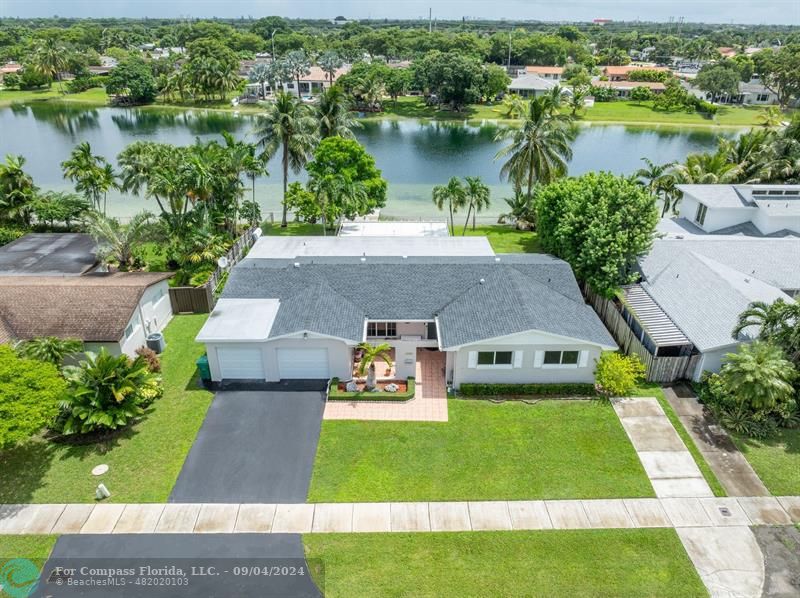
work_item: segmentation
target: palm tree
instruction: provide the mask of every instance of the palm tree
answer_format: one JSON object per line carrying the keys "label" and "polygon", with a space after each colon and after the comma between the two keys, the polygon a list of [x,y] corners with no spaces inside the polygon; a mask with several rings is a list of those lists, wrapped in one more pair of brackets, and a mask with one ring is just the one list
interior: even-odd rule
{"label": "palm tree", "polygon": [[661,216],[664,217],[671,204],[671,193],[674,188],[674,179],[670,173],[670,169],[673,167],[674,163],[656,164],[648,158],[643,157],[646,167],[636,171],[635,176],[654,196],[659,197],[662,201],[662,211]]}
{"label": "palm tree", "polygon": [[37,190],[30,175],[25,172],[23,168],[26,161],[23,155],[14,155],[8,154],[4,163],[0,163],[0,219],[3,219],[30,224],[31,202],[35,199]]}
{"label": "palm tree", "polygon": [[502,224],[509,223],[513,223],[518,230],[526,230],[531,228],[535,219],[533,209],[533,195],[523,194],[520,188],[514,190],[513,198],[503,198],[510,211],[502,214],[498,218],[498,223]]}
{"label": "palm tree", "polygon": [[375,388],[376,384],[375,360],[382,359],[390,369],[393,364],[391,357],[391,346],[387,343],[383,343],[375,346],[365,342],[358,346],[363,352],[357,371],[358,375],[362,377],[368,372],[366,384],[367,389]]}
{"label": "palm tree", "polygon": [[584,107],[584,100],[588,94],[588,89],[585,87],[576,87],[578,86],[572,88],[572,93],[569,98],[568,102],[571,109],[571,116],[576,116],[578,110]]}
{"label": "palm tree", "polygon": [[147,241],[151,235],[152,214],[144,212],[135,215],[127,225],[121,225],[118,220],[106,217],[96,212],[88,214],[85,220],[86,231],[96,240],[98,247],[98,259],[106,263],[116,262],[121,270],[126,270],[132,261],[134,250],[143,242]]}
{"label": "palm tree", "polygon": [[526,112],[526,101],[517,94],[507,94],[503,99],[502,104],[503,108],[502,112],[506,118],[515,119],[519,117]]}
{"label": "palm tree", "polygon": [[730,163],[737,166],[736,182],[743,182],[754,183],[761,182],[766,172],[775,159],[777,142],[775,131],[768,129],[754,129],[741,135],[736,140],[721,138],[718,145],[718,152],[724,155],[726,160]]}
{"label": "palm tree", "polygon": [[326,138],[336,136],[352,139],[354,135],[352,129],[363,126],[353,116],[350,110],[349,101],[342,89],[336,85],[322,92],[315,106],[315,111],[319,126],[320,138]]}
{"label": "palm tree", "polygon": [[19,343],[15,348],[18,353],[25,358],[33,359],[50,363],[58,367],[61,366],[66,357],[83,351],[83,343],[81,340],[68,338],[64,339],[51,336],[46,337],[36,338]]}
{"label": "palm tree", "polygon": [[559,90],[557,95],[552,94],[535,98],[529,103],[529,111],[521,127],[504,129],[497,133],[496,140],[510,139],[511,143],[497,152],[495,159],[509,157],[501,169],[501,176],[521,186],[526,184],[528,196],[532,194],[534,183],[549,183],[567,174],[567,162],[572,156],[570,145],[576,133],[570,126],[570,118],[555,112],[561,97]]}
{"label": "palm tree", "polygon": [[57,80],[61,93],[64,93],[61,77],[61,73],[67,69],[68,65],[68,54],[67,50],[59,41],[52,37],[48,37],[37,47],[34,53],[32,62],[33,67],[36,71],[53,79]]}
{"label": "palm tree", "polygon": [[310,69],[311,63],[304,50],[300,49],[288,52],[284,58],[285,65],[288,71],[295,80],[297,88],[297,93],[298,99],[301,98],[300,85],[301,78],[311,73]]}
{"label": "palm tree", "polygon": [[759,340],[771,342],[781,347],[792,361],[800,365],[800,302],[795,301],[785,302],[781,298],[770,304],[760,301],[756,301],[749,304],[747,309],[739,315],[738,321],[731,334],[734,339],[738,339],[741,333],[751,327],[757,327]]}
{"label": "palm tree", "polygon": [[275,102],[267,106],[264,114],[260,116],[255,132],[258,145],[264,148],[264,154],[268,160],[282,148],[283,192],[281,227],[287,227],[287,214],[286,201],[289,167],[296,173],[302,169],[308,160],[318,140],[316,120],[306,106],[286,92],[279,92]]}
{"label": "palm tree", "polygon": [[792,384],[797,374],[792,363],[786,359],[780,348],[767,342],[757,341],[752,343],[741,345],[738,353],[730,353],[725,356],[725,363],[720,374],[728,391],[745,405],[757,411],[769,410],[793,398],[794,390]]}
{"label": "palm tree", "polygon": [[270,64],[264,63],[255,64],[248,75],[248,80],[252,83],[259,83],[260,87],[260,98],[266,98],[266,90],[265,85],[271,81],[272,71]]}
{"label": "palm tree", "polygon": [[450,234],[454,236],[454,225],[453,218],[454,214],[457,210],[465,205],[466,197],[466,190],[460,179],[452,176],[446,185],[438,185],[433,188],[432,195],[433,201],[439,210],[443,210],[446,204],[449,212],[449,222]]}
{"label": "palm tree", "polygon": [[721,152],[714,153],[690,154],[687,158],[685,163],[675,165],[671,172],[677,183],[686,184],[720,184],[737,182],[740,171],[739,165],[728,162],[727,157]]}
{"label": "palm tree", "polygon": [[778,127],[783,123],[783,114],[778,106],[770,106],[758,115],[757,120],[764,128]]}
{"label": "palm tree", "polygon": [[322,54],[317,61],[322,71],[325,72],[328,77],[329,82],[332,87],[333,84],[333,79],[338,69],[343,66],[344,62],[338,54],[337,52],[330,50]]}
{"label": "palm tree", "polygon": [[476,226],[476,214],[484,209],[489,207],[490,203],[490,190],[488,186],[484,184],[480,177],[472,177],[465,177],[466,184],[465,197],[465,201],[468,207],[466,221],[461,235],[464,236],[468,226],[471,213],[472,215],[472,229],[475,230]]}
{"label": "palm tree", "polygon": [[[108,190],[116,186],[116,174],[111,166],[104,157],[91,154],[91,145],[87,142],[81,142],[71,153],[69,159],[61,163],[65,178],[74,182],[76,191],[85,195],[93,204],[96,210],[100,210],[101,198],[106,198]],[[105,205],[102,212],[105,213]]]}

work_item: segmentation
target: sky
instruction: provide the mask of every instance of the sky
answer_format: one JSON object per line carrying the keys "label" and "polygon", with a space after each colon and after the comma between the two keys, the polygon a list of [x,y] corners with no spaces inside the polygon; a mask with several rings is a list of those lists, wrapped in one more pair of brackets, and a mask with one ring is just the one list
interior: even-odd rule
{"label": "sky", "polygon": [[415,18],[428,16],[428,9],[432,8],[434,17],[444,19],[476,18],[554,21],[587,21],[597,18],[631,21],[642,20],[665,22],[682,17],[688,22],[772,24],[800,25],[800,0],[555,0],[539,1],[517,0],[213,0],[0,0],[0,17],[43,17],[56,15],[70,17],[191,17],[195,18],[224,17],[258,17],[273,15],[297,18],[333,18],[339,14],[352,19]]}

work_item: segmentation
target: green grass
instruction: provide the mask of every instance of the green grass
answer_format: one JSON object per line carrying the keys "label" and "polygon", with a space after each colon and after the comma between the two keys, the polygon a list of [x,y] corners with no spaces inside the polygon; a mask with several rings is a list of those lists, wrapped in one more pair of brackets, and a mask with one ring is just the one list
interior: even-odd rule
{"label": "green grass", "polygon": [[[174,316],[165,331],[167,346],[162,358],[162,372],[165,390],[164,397],[154,403],[145,418],[122,435],[106,442],[84,446],[71,446],[38,440],[0,454],[0,470],[2,477],[0,488],[0,503],[93,502],[95,485],[102,480],[113,494],[108,502],[163,502],[167,499],[212,399],[212,394],[197,387],[194,378],[196,371],[195,361],[204,351],[204,346],[194,342],[194,338],[205,320],[206,315]],[[101,462],[109,465],[109,472],[100,478],[93,477],[89,471]]]}
{"label": "green grass", "polygon": [[[466,236],[486,236],[496,253],[536,253],[541,252],[536,233],[531,231],[522,231],[507,225],[478,225],[474,231],[471,227],[467,227]],[[464,228],[463,226],[455,225],[455,236],[460,236]]]}
{"label": "green grass", "polygon": [[776,495],[800,495],[800,429],[780,429],[778,433],[770,438],[762,440],[758,440],[732,435],[735,443],[754,469],[769,491]]}
{"label": "green grass", "polygon": [[581,596],[626,598],[655,597],[700,597],[708,594],[673,529],[639,529],[635,530],[568,530],[462,533],[364,534],[330,534],[304,535],[306,558],[321,560],[324,574],[317,580],[326,596],[354,598],[359,596],[428,597],[540,596]]}
{"label": "green grass", "polygon": [[19,90],[0,90],[0,107],[6,106],[16,103],[23,103],[44,101],[52,103],[79,103],[95,105],[106,105],[109,100],[104,88],[94,88],[81,92],[73,94],[62,94],[57,85],[53,85],[50,89],[28,90],[23,91]]}
{"label": "green grass", "polygon": [[638,497],[654,496],[653,490],[635,452],[611,406],[601,401],[544,401],[531,405],[515,401],[497,404],[486,401],[449,400],[449,421],[445,423],[366,421],[324,421],[309,494],[309,502],[405,501],[564,498]]}
{"label": "green grass", "polygon": [[288,222],[287,227],[281,227],[280,222],[272,223],[264,222],[261,227],[264,235],[289,236],[322,236],[322,226],[319,224],[312,224],[301,222]]}
{"label": "green grass", "polygon": [[32,560],[47,560],[58,537],[57,535],[0,535],[0,568],[6,559],[17,558],[24,558]]}
{"label": "green grass", "polygon": [[728,496],[726,492],[688,433],[672,407],[667,400],[660,386],[654,383],[647,383],[639,386],[636,391],[630,396],[655,397],[658,401],[668,418],[686,446],[715,496],[720,497]]}

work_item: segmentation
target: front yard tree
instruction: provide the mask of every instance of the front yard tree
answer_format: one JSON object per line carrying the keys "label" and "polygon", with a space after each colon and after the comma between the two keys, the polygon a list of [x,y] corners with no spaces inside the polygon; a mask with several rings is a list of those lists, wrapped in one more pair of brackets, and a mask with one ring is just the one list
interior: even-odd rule
{"label": "front yard tree", "polygon": [[310,74],[311,63],[303,49],[298,50],[293,50],[286,55],[284,61],[288,70],[291,74],[295,81],[298,99],[301,97],[300,86],[300,79]]}
{"label": "front yard tree", "polygon": [[460,111],[465,105],[476,102],[480,99],[484,85],[484,69],[479,59],[454,52],[443,53],[439,51],[431,51],[414,63],[413,68],[415,81],[418,87],[425,89],[436,95],[440,103],[449,104],[453,110]]}
{"label": "front yard tree", "polygon": [[755,412],[768,412],[781,404],[792,400],[795,391],[792,385],[798,374],[791,362],[787,360],[779,347],[763,341],[756,342],[741,345],[738,353],[730,353],[725,356],[725,363],[720,374],[725,388],[743,406]]}
{"label": "front yard tree", "polygon": [[756,70],[759,74],[761,82],[778,96],[778,100],[781,110],[785,109],[792,98],[800,97],[800,44],[789,44],[777,50],[765,49],[753,55]]}
{"label": "front yard tree", "polygon": [[155,100],[158,90],[155,78],[152,73],[150,66],[141,58],[135,57],[122,62],[109,74],[106,85],[106,89],[109,94],[124,97],[130,104],[147,104]]}
{"label": "front yard tree", "polygon": [[585,174],[580,177],[561,180],[539,189],[535,198],[535,209],[539,238],[543,249],[567,261],[572,267],[578,279],[585,281],[595,292],[610,298],[621,285],[632,282],[635,277],[633,267],[639,257],[647,253],[652,244],[659,215],[654,196],[631,178],[619,177],[607,172]]}
{"label": "front yard tree", "polygon": [[711,94],[712,99],[716,99],[722,96],[727,95],[733,96],[738,93],[738,85],[740,81],[740,72],[734,64],[717,63],[704,66],[699,72],[694,82],[698,88]]}
{"label": "front yard tree", "polygon": [[37,194],[37,189],[31,176],[23,169],[26,161],[24,156],[8,154],[4,163],[0,162],[0,221],[7,221],[26,224],[30,223],[32,204]]}
{"label": "front yard tree", "polygon": [[376,385],[376,371],[375,362],[380,359],[384,361],[390,369],[392,367],[391,352],[391,347],[388,343],[384,343],[377,345],[372,345],[365,342],[358,346],[363,352],[357,371],[359,376],[367,375],[366,386],[367,389],[373,389]]}
{"label": "front yard tree", "polygon": [[432,193],[432,199],[434,203],[440,211],[447,207],[449,214],[449,220],[450,234],[454,236],[454,214],[466,204],[466,190],[461,180],[457,177],[451,177],[446,185],[438,185],[433,188]]}
{"label": "front yard tree", "polygon": [[27,440],[38,432],[58,414],[58,402],[64,393],[66,385],[57,368],[52,364],[18,356],[9,345],[0,345],[0,449],[9,448]]}

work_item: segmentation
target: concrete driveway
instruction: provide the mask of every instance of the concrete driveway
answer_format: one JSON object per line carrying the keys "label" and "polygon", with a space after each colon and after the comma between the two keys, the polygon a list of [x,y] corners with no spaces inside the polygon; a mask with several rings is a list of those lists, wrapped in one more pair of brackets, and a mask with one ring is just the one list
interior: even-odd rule
{"label": "concrete driveway", "polygon": [[[90,535],[64,535],[59,538],[46,564],[38,587],[32,596],[95,597],[115,596],[130,597],[268,596],[277,597],[317,597],[321,595],[309,574],[300,534],[159,534]],[[278,567],[287,573],[305,566],[305,575],[263,575],[264,567]],[[125,581],[125,585],[77,585],[89,579]],[[75,574],[52,575],[56,567],[78,570]],[[114,570],[133,569],[135,575],[117,571],[109,575],[102,574],[102,570]],[[150,567],[161,571],[140,576],[142,567]]]}
{"label": "concrete driveway", "polygon": [[226,391],[217,393],[171,493],[169,502],[244,503],[303,503],[306,499],[316,453],[325,401],[324,392],[258,391]]}

